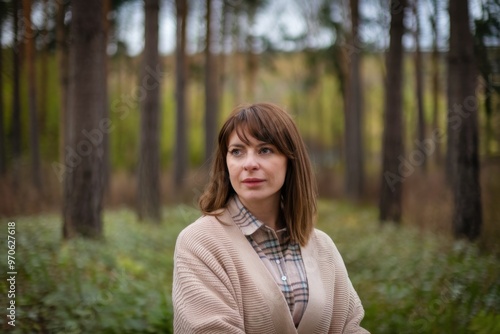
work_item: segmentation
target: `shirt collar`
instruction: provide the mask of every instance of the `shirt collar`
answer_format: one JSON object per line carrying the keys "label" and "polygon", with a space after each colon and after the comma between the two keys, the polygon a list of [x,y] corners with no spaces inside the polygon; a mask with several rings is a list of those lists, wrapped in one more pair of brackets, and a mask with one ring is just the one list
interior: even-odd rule
{"label": "shirt collar", "polygon": [[[237,195],[235,195],[229,202],[227,206],[229,212],[236,225],[237,225],[245,236],[249,236],[253,234],[261,228],[265,229],[266,228],[271,229],[260,221],[242,204]],[[277,234],[279,235],[286,232],[286,227],[276,231]]]}
{"label": "shirt collar", "polygon": [[260,228],[265,225],[252,215],[244,206],[239,199],[238,195],[235,195],[228,204],[228,210],[232,218],[236,224],[238,226],[245,236],[251,235]]}

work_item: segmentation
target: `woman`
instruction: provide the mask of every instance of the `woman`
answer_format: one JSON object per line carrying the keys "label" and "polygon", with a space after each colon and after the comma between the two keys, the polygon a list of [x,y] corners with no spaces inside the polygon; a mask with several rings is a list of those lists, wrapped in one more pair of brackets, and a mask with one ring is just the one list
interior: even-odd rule
{"label": "woman", "polygon": [[176,242],[173,285],[174,329],[175,333],[253,333],[258,334],[277,333],[367,333],[359,324],[364,315],[361,303],[349,279],[343,260],[329,236],[313,227],[316,211],[316,184],[305,146],[291,117],[278,106],[266,102],[238,107],[232,112],[219,133],[217,150],[213,163],[211,178],[199,201],[203,216],[182,231]]}

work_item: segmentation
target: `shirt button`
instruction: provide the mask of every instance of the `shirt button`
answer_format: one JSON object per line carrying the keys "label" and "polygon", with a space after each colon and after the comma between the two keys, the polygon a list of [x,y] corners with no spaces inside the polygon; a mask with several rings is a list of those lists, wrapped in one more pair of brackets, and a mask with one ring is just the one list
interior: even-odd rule
{"label": "shirt button", "polygon": [[282,279],[284,281],[286,281],[287,277],[286,276],[282,276],[281,280]]}
{"label": "shirt button", "polygon": [[276,261],[277,264],[280,264],[280,260],[278,258]]}

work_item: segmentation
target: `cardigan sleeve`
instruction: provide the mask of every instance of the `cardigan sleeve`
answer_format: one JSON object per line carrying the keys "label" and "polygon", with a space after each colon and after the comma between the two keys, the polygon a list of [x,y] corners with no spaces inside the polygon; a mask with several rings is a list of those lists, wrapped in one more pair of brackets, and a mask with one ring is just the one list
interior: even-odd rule
{"label": "cardigan sleeve", "polygon": [[317,232],[318,236],[322,236],[322,240],[326,244],[333,262],[335,284],[334,295],[337,300],[333,305],[332,323],[330,325],[329,333],[356,334],[365,334],[370,332],[360,326],[360,324],[364,316],[364,310],[360,299],[351,282],[344,262],[340,253],[331,238],[325,232]]}
{"label": "cardigan sleeve", "polygon": [[189,227],[179,234],[176,244],[174,259],[174,270],[172,295],[174,314],[174,332],[183,334],[194,333],[228,333],[240,334],[245,333],[243,318],[240,312],[235,291],[232,287],[232,283],[228,275],[227,270],[222,264],[224,256],[223,252],[218,247],[217,239],[204,231],[198,231],[194,228]]}
{"label": "cardigan sleeve", "polygon": [[363,334],[370,333],[359,325],[364,316],[364,310],[361,302],[358,295],[353,286],[349,278],[348,280],[349,288],[349,312],[347,316],[345,327],[343,333],[348,334]]}

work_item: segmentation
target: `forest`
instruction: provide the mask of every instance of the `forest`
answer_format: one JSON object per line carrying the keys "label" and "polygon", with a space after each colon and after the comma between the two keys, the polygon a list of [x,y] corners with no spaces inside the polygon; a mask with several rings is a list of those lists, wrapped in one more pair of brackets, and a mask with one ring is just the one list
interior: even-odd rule
{"label": "forest", "polygon": [[28,333],[171,333],[173,320],[171,294],[174,246],[179,231],[199,217],[198,200],[208,179],[218,131],[227,115],[239,104],[266,101],[281,105],[294,117],[313,164],[319,192],[318,227],[330,235],[341,252],[366,313],[362,325],[373,333],[500,333],[500,0],[0,0],[0,241],[3,256],[0,289],[3,313],[0,319],[1,332]]}

